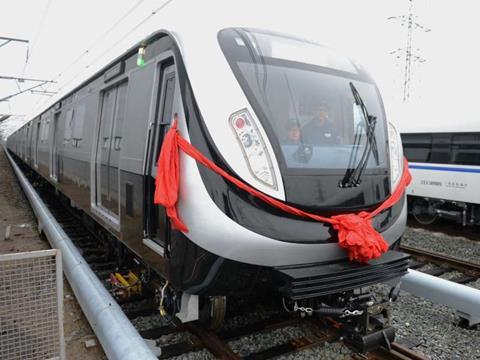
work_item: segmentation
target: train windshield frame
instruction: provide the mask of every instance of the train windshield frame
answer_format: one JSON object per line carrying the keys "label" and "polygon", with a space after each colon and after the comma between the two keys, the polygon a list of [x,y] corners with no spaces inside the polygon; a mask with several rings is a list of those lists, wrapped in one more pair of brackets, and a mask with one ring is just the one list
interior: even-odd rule
{"label": "train windshield frame", "polygon": [[271,33],[237,28],[222,29],[218,34],[219,44],[235,76],[267,134],[276,154],[283,172],[287,174],[322,174],[343,175],[346,169],[356,167],[369,140],[367,139],[368,127],[366,120],[352,93],[351,84],[357,89],[370,114],[375,116],[373,136],[369,144],[374,143],[374,150],[366,163],[365,174],[384,174],[388,172],[387,133],[383,104],[377,87],[368,75],[358,66],[347,58],[338,55],[326,47],[306,41]]}

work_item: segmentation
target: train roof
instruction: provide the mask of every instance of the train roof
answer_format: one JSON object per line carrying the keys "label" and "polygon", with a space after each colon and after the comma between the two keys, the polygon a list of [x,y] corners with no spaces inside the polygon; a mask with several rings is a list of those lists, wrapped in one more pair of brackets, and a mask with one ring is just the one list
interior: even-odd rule
{"label": "train roof", "polygon": [[[43,109],[30,118],[33,119],[53,108],[55,104],[66,99],[87,84],[101,76],[105,71],[121,60],[131,56],[137,52],[140,45],[151,43],[163,35],[171,36],[178,46],[189,77],[196,77],[197,73],[204,72],[207,67],[213,71],[219,63],[223,66],[229,66],[221,51],[217,37],[220,30],[233,27],[255,29],[266,29],[261,31],[267,31],[278,35],[296,38],[293,34],[286,34],[290,31],[281,30],[284,26],[253,12],[249,11],[244,5],[234,9],[235,5],[222,2],[215,2],[215,15],[207,18],[199,18],[199,14],[206,11],[208,7],[203,4],[192,2],[174,2],[163,10],[155,23],[151,22],[150,29],[156,29],[150,31],[148,36],[139,36],[140,40],[135,42],[125,50],[117,50],[121,53],[70,90],[57,97]],[[244,11],[239,13],[239,9]],[[144,32],[148,34],[148,29]]]}

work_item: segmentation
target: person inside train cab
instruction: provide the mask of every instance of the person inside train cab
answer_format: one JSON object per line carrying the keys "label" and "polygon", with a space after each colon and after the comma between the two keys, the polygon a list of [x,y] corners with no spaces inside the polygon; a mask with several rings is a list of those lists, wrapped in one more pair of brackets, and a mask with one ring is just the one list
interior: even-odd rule
{"label": "person inside train cab", "polygon": [[339,135],[336,128],[332,123],[329,118],[329,111],[326,105],[321,105],[317,110],[314,116],[310,122],[303,126],[302,131],[304,143],[315,145],[319,145],[336,144],[340,142]]}
{"label": "person inside train cab", "polygon": [[297,121],[293,119],[289,119],[286,125],[286,136],[283,142],[286,145],[292,145],[299,144],[301,141],[301,129],[299,124],[298,121]]}

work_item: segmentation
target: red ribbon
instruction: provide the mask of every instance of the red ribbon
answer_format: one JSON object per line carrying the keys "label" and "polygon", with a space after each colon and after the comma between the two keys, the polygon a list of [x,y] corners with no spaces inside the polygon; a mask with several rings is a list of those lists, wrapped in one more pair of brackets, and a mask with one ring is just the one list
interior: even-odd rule
{"label": "red ribbon", "polygon": [[338,231],[339,246],[348,250],[349,261],[367,262],[372,259],[379,257],[388,250],[388,245],[381,234],[374,229],[371,223],[371,219],[378,214],[394,205],[402,196],[406,187],[411,181],[407,160],[404,158],[404,170],[401,178],[393,193],[378,207],[374,211],[336,215],[331,217],[325,217],[298,209],[257,190],[244,182],[230,175],[205,156],[179,134],[176,119],[164,138],[160,155],[158,161],[158,165],[154,203],[163,205],[171,222],[173,228],[183,232],[188,232],[188,229],[178,216],[176,205],[178,201],[180,175],[179,170],[179,149],[202,165],[218,174],[239,188],[260,199],[272,206],[291,214],[330,224]]}

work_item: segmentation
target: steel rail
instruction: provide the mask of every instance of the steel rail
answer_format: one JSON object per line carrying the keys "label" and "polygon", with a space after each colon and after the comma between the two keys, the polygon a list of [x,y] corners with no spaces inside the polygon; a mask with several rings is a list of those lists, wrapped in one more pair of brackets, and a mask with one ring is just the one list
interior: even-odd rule
{"label": "steel rail", "polygon": [[428,360],[431,358],[422,353],[419,353],[413,350],[398,343],[393,342],[390,349],[380,348],[376,350],[371,351],[365,354],[357,353],[350,355],[350,359],[355,360]]}
{"label": "steel rail", "polygon": [[391,343],[391,349],[389,350],[383,348],[370,352],[367,356],[368,359],[377,360],[428,360],[431,358],[421,354],[417,353],[412,350],[397,343]]}
{"label": "steel rail", "polygon": [[452,268],[459,270],[463,272],[472,272],[478,276],[480,276],[480,264],[470,262],[455,258],[442,254],[437,253],[422,249],[420,249],[405,245],[400,245],[400,250],[410,254],[414,256],[422,257],[429,261],[443,266],[447,265]]}

